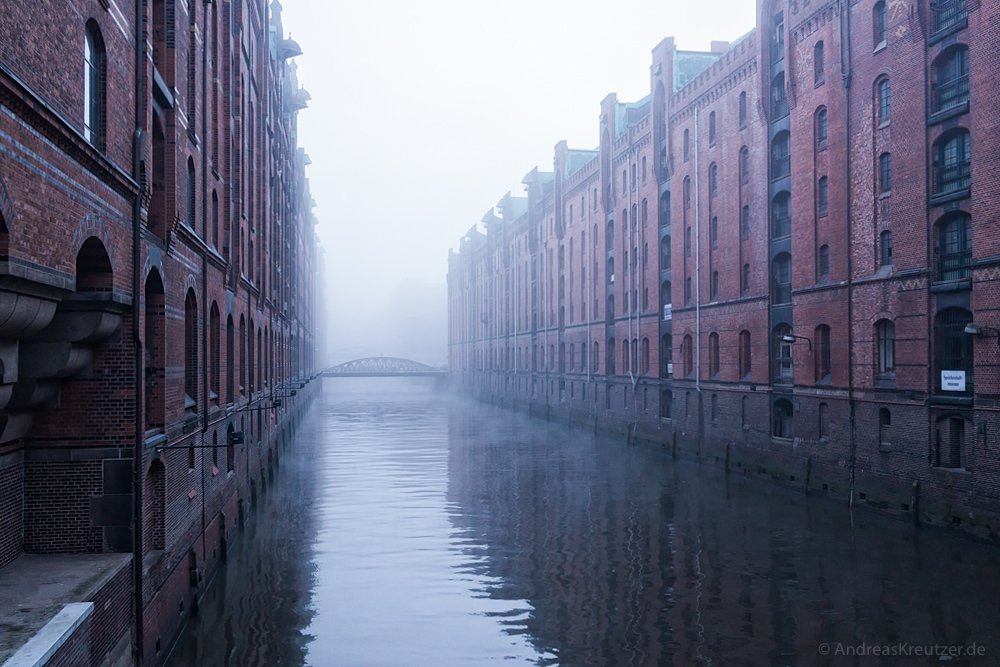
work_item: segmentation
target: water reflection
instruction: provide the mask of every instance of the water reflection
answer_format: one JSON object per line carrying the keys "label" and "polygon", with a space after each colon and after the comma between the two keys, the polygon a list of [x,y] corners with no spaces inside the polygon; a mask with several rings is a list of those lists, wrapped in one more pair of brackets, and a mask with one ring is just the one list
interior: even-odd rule
{"label": "water reflection", "polygon": [[[258,518],[233,560],[233,576],[220,578],[188,643],[181,664],[458,665],[503,661],[510,664],[611,665],[763,665],[898,664],[899,658],[853,658],[836,655],[862,645],[980,645],[987,653],[979,662],[957,659],[950,664],[996,664],[1000,659],[1000,582],[997,578],[998,550],[939,531],[919,530],[877,514],[849,514],[840,505],[691,463],[675,463],[666,455],[469,403],[448,403],[413,386],[328,385],[321,404],[284,457],[276,482],[261,503],[272,514]],[[914,664],[937,663],[937,657],[910,659]]]}

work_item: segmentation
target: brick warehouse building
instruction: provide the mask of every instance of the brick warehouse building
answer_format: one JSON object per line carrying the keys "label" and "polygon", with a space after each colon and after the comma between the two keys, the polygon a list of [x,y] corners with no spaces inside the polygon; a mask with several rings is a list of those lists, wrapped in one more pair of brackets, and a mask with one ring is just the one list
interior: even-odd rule
{"label": "brick warehouse building", "polygon": [[[35,648],[53,614],[73,631],[43,648],[55,652],[48,664],[160,663],[226,551],[227,537],[248,513],[307,401],[315,394],[317,298],[313,291],[320,270],[304,151],[298,147],[296,113],[307,104],[291,59],[301,53],[295,41],[283,38],[280,3],[257,0],[80,0],[28,3],[1,0],[0,35],[0,616],[5,617],[0,663],[14,651]],[[18,580],[33,584],[23,600],[16,592]]]}
{"label": "brick warehouse building", "polygon": [[1000,193],[1000,167],[989,157],[1000,145],[994,68],[1000,60],[1000,40],[990,22],[1000,9],[995,0],[813,2],[758,0],[758,27],[732,44],[716,43],[705,53],[678,51],[670,37],[652,49],[649,96],[631,105],[610,96],[602,102],[597,150],[574,150],[557,143],[552,172],[534,170],[524,178],[526,197],[506,194],[449,256],[450,365],[455,383],[487,400],[671,448],[749,475],[760,475],[929,522],[953,524],[991,538],[1000,530],[1000,230],[995,211]]}

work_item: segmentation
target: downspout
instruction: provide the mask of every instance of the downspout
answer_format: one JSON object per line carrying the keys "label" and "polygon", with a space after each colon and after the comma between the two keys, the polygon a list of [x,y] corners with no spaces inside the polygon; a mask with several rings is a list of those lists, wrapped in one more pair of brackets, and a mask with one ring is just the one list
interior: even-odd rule
{"label": "downspout", "polygon": [[695,343],[696,351],[695,365],[696,377],[696,390],[698,398],[698,429],[699,451],[701,447],[703,436],[703,412],[702,391],[700,383],[701,351],[700,343],[701,335],[700,291],[701,287],[700,270],[700,134],[700,104],[696,107],[695,122],[695,167],[694,190],[695,246],[695,297],[696,331]]}
{"label": "downspout", "polygon": [[[208,337],[209,316],[207,274],[207,254],[202,251],[202,298],[203,323],[202,348],[202,377],[203,381],[202,394],[202,446],[208,429],[210,380],[209,374]],[[207,79],[207,48],[202,48],[202,125],[203,135],[201,144],[202,162],[202,223],[203,237],[207,237],[209,228],[208,211],[208,152]],[[204,460],[205,449],[201,449],[201,534],[204,538],[206,527],[206,491],[205,487]],[[204,24],[207,43],[207,29],[209,22],[208,7],[210,3],[206,2],[203,6]],[[206,540],[202,538],[202,564],[207,559],[207,547]],[[191,36],[193,47],[197,26],[194,31]]]}
{"label": "downspout", "polygon": [[[588,386],[592,380],[592,365],[593,361],[591,352],[593,344],[592,338],[591,325],[593,319],[596,313],[592,311],[587,319],[587,343],[585,352],[587,361],[587,374]],[[596,235],[586,249],[588,266],[592,269],[590,284],[590,303],[592,304],[596,296],[595,290],[596,274],[593,270],[593,247],[597,240]],[[591,223],[591,207],[586,207],[586,224],[585,231],[590,231]],[[583,304],[583,310],[585,313],[587,304]],[[584,288],[583,293],[587,293]]]}
{"label": "downspout", "polygon": [[851,82],[852,78],[851,61],[851,33],[850,6],[846,3],[841,3],[841,71],[845,94],[846,113],[845,118],[845,176],[847,239],[847,273],[848,369],[849,433],[849,469],[850,481],[849,506],[853,508],[854,500],[856,463],[857,455],[856,426],[856,412],[854,390],[854,352],[851,334],[854,320],[853,315],[853,264],[852,259],[853,237],[851,167]]}
{"label": "downspout", "polygon": [[143,473],[143,419],[144,357],[143,342],[139,334],[140,324],[139,310],[141,283],[140,244],[143,189],[147,186],[143,181],[143,153],[145,138],[145,70],[146,64],[144,14],[144,0],[135,0],[135,82],[135,127],[133,135],[132,160],[132,174],[139,187],[133,200],[132,223],[132,331],[135,370],[134,377],[134,415],[135,429],[132,462],[132,521],[133,639],[132,654],[134,664],[140,665],[143,661],[143,544],[142,525]]}

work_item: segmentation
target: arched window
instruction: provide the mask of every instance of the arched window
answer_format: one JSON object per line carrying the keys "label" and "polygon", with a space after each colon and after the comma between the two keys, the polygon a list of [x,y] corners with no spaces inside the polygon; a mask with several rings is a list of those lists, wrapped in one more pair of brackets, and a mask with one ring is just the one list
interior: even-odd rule
{"label": "arched window", "polygon": [[879,240],[879,262],[880,266],[892,266],[892,234],[890,230],[885,230],[880,233]]}
{"label": "arched window", "polygon": [[668,280],[661,283],[660,290],[660,304],[664,320],[670,319],[671,313],[672,298],[671,295],[671,282]]}
{"label": "arched window", "polygon": [[785,78],[783,70],[777,74],[773,79],[771,85],[771,109],[773,120],[781,118],[788,115],[788,107],[785,89]]}
{"label": "arched window", "polygon": [[964,213],[957,213],[943,219],[938,225],[938,279],[942,281],[966,279],[971,276],[972,253],[970,217]]}
{"label": "arched window", "polygon": [[145,283],[144,294],[144,345],[145,359],[144,382],[146,429],[163,428],[165,422],[165,354],[166,350],[165,337],[165,304],[164,287],[159,273],[154,269],[148,275]]}
{"label": "arched window", "polygon": [[955,45],[942,53],[934,62],[932,76],[932,111],[941,112],[957,108],[968,103],[969,97],[968,68],[968,48],[964,45]]}
{"label": "arched window", "polygon": [[772,433],[774,437],[779,438],[791,439],[794,438],[794,426],[793,405],[786,399],[782,398],[775,401],[774,406],[774,411],[773,428]]}
{"label": "arched window", "polygon": [[774,328],[772,337],[773,341],[773,358],[774,362],[773,375],[773,381],[777,384],[792,384],[794,369],[793,365],[792,348],[793,343],[784,339],[791,334],[791,328],[786,324],[780,324]]}
{"label": "arched window", "polygon": [[709,146],[716,144],[716,111],[711,111],[709,115]]}
{"label": "arched window", "polygon": [[691,182],[689,176],[685,176],[683,183],[683,198],[684,208],[688,210],[691,206]]}
{"label": "arched window", "polygon": [[973,384],[973,336],[965,333],[965,327],[973,320],[970,312],[962,308],[954,307],[944,310],[935,317],[934,328],[935,344],[934,348],[935,384],[938,391],[945,395],[971,395]]}
{"label": "arched window", "polygon": [[771,179],[773,180],[789,176],[790,174],[790,134],[786,131],[781,131],[776,135],[771,144]]}
{"label": "arched window", "polygon": [[193,158],[189,157],[187,161],[186,201],[186,217],[185,221],[192,230],[196,230],[196,173]]}
{"label": "arched window", "polygon": [[718,248],[718,220],[717,216],[713,216],[710,221],[710,244],[712,248]]}
{"label": "arched window", "polygon": [[614,249],[614,224],[613,220],[608,220],[606,227],[606,249],[610,251]]}
{"label": "arched window", "polygon": [[608,282],[612,284],[615,282],[615,270],[614,257],[609,257],[606,262],[607,266],[606,268],[607,270]]}
{"label": "arched window", "polygon": [[671,378],[673,374],[672,352],[672,336],[669,334],[664,334],[661,339],[661,356],[662,360],[661,369],[661,377],[666,378]]}
{"label": "arched window", "polygon": [[741,129],[745,128],[747,121],[747,96],[745,91],[741,91],[739,98],[738,116],[739,128]]}
{"label": "arched window", "polygon": [[832,372],[831,335],[830,327],[824,324],[817,327],[814,332],[815,350],[815,379],[817,383],[829,381]]}
{"label": "arched window", "polygon": [[92,236],[86,239],[79,251],[76,258],[76,292],[110,292],[113,288],[113,275],[111,263],[103,243],[97,238]]}
{"label": "arched window", "polygon": [[820,246],[818,253],[817,270],[817,276],[818,282],[823,282],[829,278],[829,246],[824,244]]}
{"label": "arched window", "polygon": [[106,78],[107,60],[103,37],[95,20],[91,19],[86,23],[84,56],[85,60],[84,85],[84,138],[97,149],[103,151],[106,144]]}
{"label": "arched window", "polygon": [[813,58],[814,72],[814,85],[820,85],[824,82],[825,74],[825,62],[824,45],[823,41],[818,41],[814,46]]}
{"label": "arched window", "polygon": [[193,289],[188,289],[185,301],[185,315],[184,319],[185,333],[184,339],[185,361],[185,410],[192,411],[197,407],[198,352],[197,351],[199,338],[198,333],[198,324],[197,303]]}
{"label": "arched window", "polygon": [[877,322],[875,327],[876,335],[876,367],[877,373],[881,376],[889,376],[894,374],[895,368],[895,337],[894,324],[892,321],[883,319]]}
{"label": "arched window", "polygon": [[886,6],[884,1],[880,0],[873,6],[873,19],[872,17],[874,47],[877,49],[886,44],[888,31]]}
{"label": "arched window", "polygon": [[879,439],[880,447],[885,448],[888,446],[891,441],[891,429],[892,423],[890,411],[885,407],[879,409]]}
{"label": "arched window", "polygon": [[877,119],[880,126],[887,124],[890,120],[891,108],[891,91],[889,79],[886,76],[877,81],[876,86]]}
{"label": "arched window", "polygon": [[648,338],[642,338],[641,356],[641,371],[644,375],[648,375],[650,371],[650,344]]}
{"label": "arched window", "polygon": [[966,435],[969,424],[967,420],[957,415],[943,417],[938,420],[935,426],[935,465],[939,467],[957,469],[963,467],[965,457],[964,452],[966,445]]}
{"label": "arched window", "polygon": [[663,389],[661,393],[660,414],[661,418],[667,420],[672,419],[672,391],[669,389]]}
{"label": "arched window", "polygon": [[220,389],[221,377],[220,357],[221,333],[221,323],[220,312],[217,303],[213,302],[210,311],[209,368],[210,400],[214,402],[218,402]]}
{"label": "arched window", "polygon": [[959,128],[942,136],[935,144],[934,151],[934,194],[939,195],[957,192],[970,187],[971,183],[971,149],[969,132],[963,128]]}
{"label": "arched window", "polygon": [[880,155],[879,160],[879,192],[884,195],[890,193],[892,188],[892,162],[890,153],[886,152]]}
{"label": "arched window", "polygon": [[715,197],[717,195],[718,187],[718,169],[717,164],[713,162],[710,166],[709,171],[709,192],[711,197]]}
{"label": "arched window", "polygon": [[692,337],[689,335],[685,335],[682,342],[682,354],[684,369],[684,375],[687,379],[693,377],[694,372],[693,345]]}
{"label": "arched window", "polygon": [[688,161],[690,154],[690,138],[689,131],[686,127],[683,132],[683,160]]}
{"label": "arched window", "polygon": [[241,395],[245,395],[247,386],[247,336],[245,320],[243,315],[241,315],[239,325],[239,390]]}
{"label": "arched window", "polygon": [[828,145],[828,115],[826,107],[820,107],[815,114],[815,130],[816,150],[819,151],[826,149]]}
{"label": "arched window", "polygon": [[751,354],[751,333],[747,330],[742,330],[739,335],[739,348],[738,353],[739,357],[738,361],[739,365],[739,376],[741,380],[749,380],[751,375],[751,367],[752,361]]}
{"label": "arched window", "polygon": [[744,263],[742,267],[741,280],[741,293],[746,296],[750,290],[750,263]]}
{"label": "arched window", "polygon": [[670,204],[670,192],[664,192],[660,198],[660,203],[659,220],[661,226],[669,226],[671,221]]}
{"label": "arched window", "polygon": [[774,304],[782,304],[791,302],[791,256],[787,253],[781,253],[773,260],[772,267],[772,298]]}
{"label": "arched window", "polygon": [[217,247],[219,242],[219,202],[217,193],[213,188],[212,195],[212,208],[211,212],[212,218],[212,225],[210,237],[210,242],[213,247]]}
{"label": "arched window", "polygon": [[226,360],[227,386],[226,399],[227,403],[233,403],[235,400],[235,342],[234,323],[231,315],[227,315],[227,329],[226,327],[227,355]]}
{"label": "arched window", "polygon": [[718,333],[712,332],[709,337],[709,376],[713,379],[717,379],[720,373],[720,359],[719,338]]}
{"label": "arched window", "polygon": [[787,191],[782,191],[776,194],[772,202],[772,235],[775,239],[790,236],[791,232],[791,216],[790,193]]}

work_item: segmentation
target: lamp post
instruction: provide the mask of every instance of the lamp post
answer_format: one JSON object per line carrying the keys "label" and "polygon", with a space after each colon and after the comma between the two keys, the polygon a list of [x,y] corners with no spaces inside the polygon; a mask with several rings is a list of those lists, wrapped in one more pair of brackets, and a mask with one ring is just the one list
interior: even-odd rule
{"label": "lamp post", "polygon": [[811,352],[812,348],[812,340],[808,337],[797,335],[790,333],[786,333],[781,336],[781,340],[786,343],[793,344],[798,340],[803,340],[807,341],[808,347]]}

